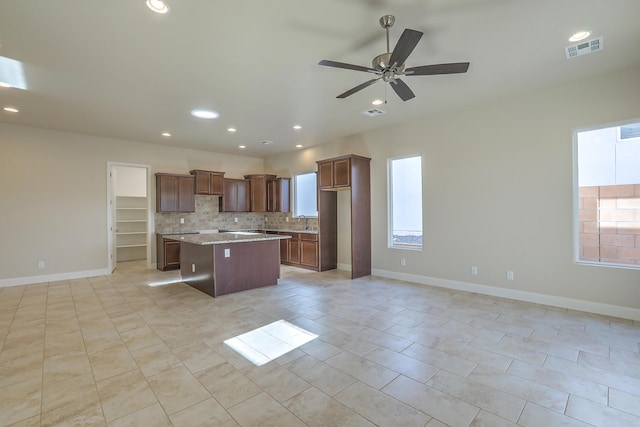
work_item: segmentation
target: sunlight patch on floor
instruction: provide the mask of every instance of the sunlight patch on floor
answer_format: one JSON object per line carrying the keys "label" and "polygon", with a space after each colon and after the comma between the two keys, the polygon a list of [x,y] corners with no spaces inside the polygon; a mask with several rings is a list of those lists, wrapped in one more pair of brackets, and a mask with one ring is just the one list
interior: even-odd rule
{"label": "sunlight patch on floor", "polygon": [[303,329],[284,320],[280,320],[224,341],[224,343],[257,366],[263,365],[317,338],[317,335]]}

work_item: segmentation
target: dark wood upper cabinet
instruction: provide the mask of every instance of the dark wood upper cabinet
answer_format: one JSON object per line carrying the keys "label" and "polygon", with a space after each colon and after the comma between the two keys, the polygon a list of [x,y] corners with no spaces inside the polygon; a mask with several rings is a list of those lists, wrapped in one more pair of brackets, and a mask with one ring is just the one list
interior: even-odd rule
{"label": "dark wood upper cabinet", "polygon": [[249,198],[250,190],[250,184],[248,180],[234,179],[223,179],[223,194],[219,201],[219,212],[248,212],[250,207],[250,202]]}
{"label": "dark wood upper cabinet", "polygon": [[322,189],[333,188],[333,162],[330,160],[326,161],[318,162],[318,174],[317,179],[319,188]]}
{"label": "dark wood upper cabinet", "polygon": [[349,187],[351,184],[351,157],[341,157],[339,158],[331,159],[317,162],[318,164],[318,185],[320,189],[339,189]]}
{"label": "dark wood upper cabinet", "polygon": [[267,211],[272,212],[290,212],[290,178],[277,178],[267,182]]}
{"label": "dark wood upper cabinet", "polygon": [[201,195],[223,195],[223,188],[224,172],[200,170],[193,170],[189,173],[195,176],[195,193]]}
{"label": "dark wood upper cabinet", "polygon": [[267,212],[267,183],[272,180],[276,179],[276,175],[260,174],[250,174],[243,177],[251,182],[250,191],[250,212]]}
{"label": "dark wood upper cabinet", "polygon": [[195,178],[190,175],[184,175],[160,173],[156,173],[156,212],[195,212]]}

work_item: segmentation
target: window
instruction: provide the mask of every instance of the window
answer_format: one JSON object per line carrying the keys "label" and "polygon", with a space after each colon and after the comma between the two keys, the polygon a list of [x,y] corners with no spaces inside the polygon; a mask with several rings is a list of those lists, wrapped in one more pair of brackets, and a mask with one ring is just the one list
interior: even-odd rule
{"label": "window", "polygon": [[640,123],[634,123],[575,132],[575,139],[575,186],[575,250],[577,262],[612,266],[640,268],[640,179],[640,140],[638,131]]}
{"label": "window", "polygon": [[421,156],[413,156],[392,159],[388,159],[389,217],[389,247],[394,248],[421,250],[423,245],[422,218],[422,167]]}
{"label": "window", "polygon": [[635,124],[624,125],[619,127],[619,141],[636,140],[636,141],[640,140],[640,123],[633,123]]}
{"label": "window", "polygon": [[306,173],[294,175],[293,190],[294,188],[294,216],[316,217],[318,216],[317,207],[317,195],[316,172],[309,172],[311,173]]}

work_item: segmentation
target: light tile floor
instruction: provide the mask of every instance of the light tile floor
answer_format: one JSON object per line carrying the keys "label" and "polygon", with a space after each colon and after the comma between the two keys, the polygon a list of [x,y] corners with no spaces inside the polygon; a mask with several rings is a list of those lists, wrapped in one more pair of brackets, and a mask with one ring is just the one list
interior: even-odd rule
{"label": "light tile floor", "polygon": [[[283,266],[279,285],[225,296],[214,299],[181,283],[152,287],[148,284],[179,279],[178,272],[147,271],[140,262],[122,263],[112,276],[0,288],[0,426],[325,426],[640,426],[640,325],[630,321],[371,277],[351,281],[341,272],[316,273]],[[316,334],[318,338],[262,366],[255,366],[223,343],[227,339],[282,319]]]}

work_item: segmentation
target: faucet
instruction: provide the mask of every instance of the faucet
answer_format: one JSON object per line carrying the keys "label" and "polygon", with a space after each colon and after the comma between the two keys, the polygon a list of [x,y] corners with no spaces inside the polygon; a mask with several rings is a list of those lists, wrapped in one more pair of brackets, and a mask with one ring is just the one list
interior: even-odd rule
{"label": "faucet", "polygon": [[308,230],[308,218],[304,215],[299,215],[298,220],[298,222],[300,222],[300,218],[304,218],[304,229],[307,230]]}

